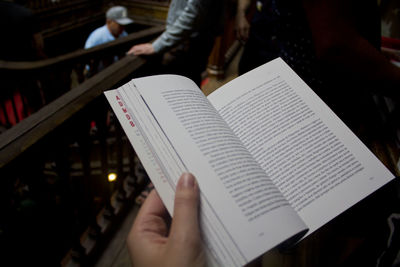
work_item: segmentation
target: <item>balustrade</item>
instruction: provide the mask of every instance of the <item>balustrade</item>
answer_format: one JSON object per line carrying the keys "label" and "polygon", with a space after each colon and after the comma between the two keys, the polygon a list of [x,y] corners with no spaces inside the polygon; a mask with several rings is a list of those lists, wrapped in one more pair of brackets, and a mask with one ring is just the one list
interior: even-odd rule
{"label": "balustrade", "polygon": [[86,66],[93,65],[93,62],[103,62],[106,66],[113,62],[107,59],[113,58],[117,55],[124,56],[125,52],[135,43],[142,42],[156,36],[162,31],[163,27],[159,26],[136,32],[131,34],[126,37],[87,50],[79,49],[73,52],[56,57],[38,61],[28,62],[18,62],[0,61],[0,76],[4,82],[0,101],[2,106],[3,113],[5,113],[6,105],[12,103],[14,114],[9,115],[16,120],[11,122],[9,117],[5,116],[5,120],[3,123],[6,128],[10,127],[21,119],[21,115],[15,114],[18,103],[12,98],[17,92],[21,96],[23,105],[22,110],[22,115],[27,115],[38,110],[45,105],[81,83],[86,79],[85,74]]}
{"label": "balustrade", "polygon": [[[85,66],[92,61],[99,61],[117,55],[117,51],[125,51],[136,42],[148,41],[161,33],[164,27],[153,27],[117,40],[88,50],[81,50],[57,57],[35,62],[12,62],[0,61],[0,74],[17,84],[10,83],[9,94],[19,91],[24,98],[29,96],[23,93],[28,92],[39,99],[37,107],[27,106],[31,114],[2,133],[0,140],[0,204],[2,212],[0,219],[0,246],[3,262],[11,262],[15,265],[35,265],[42,266],[67,265],[72,262],[88,264],[94,260],[133,201],[136,194],[140,192],[146,178],[136,175],[143,172],[127,139],[113,115],[103,95],[103,91],[114,88],[143,72],[148,63],[145,59],[132,56],[126,56],[106,67],[100,72],[90,77],[84,75]],[[118,176],[114,182],[108,176],[112,172]]]}

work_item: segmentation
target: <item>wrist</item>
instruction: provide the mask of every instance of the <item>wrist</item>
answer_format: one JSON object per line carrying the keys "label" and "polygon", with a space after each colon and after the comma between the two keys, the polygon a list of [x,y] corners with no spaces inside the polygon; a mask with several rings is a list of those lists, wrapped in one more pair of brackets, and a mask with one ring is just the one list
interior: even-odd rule
{"label": "wrist", "polygon": [[237,12],[237,16],[240,17],[245,17],[246,15],[246,11],[241,9],[240,8]]}

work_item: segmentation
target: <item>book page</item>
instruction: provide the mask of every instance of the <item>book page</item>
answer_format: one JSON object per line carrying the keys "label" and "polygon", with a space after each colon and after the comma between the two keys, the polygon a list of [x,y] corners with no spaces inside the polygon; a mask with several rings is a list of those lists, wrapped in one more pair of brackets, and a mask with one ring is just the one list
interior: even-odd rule
{"label": "book page", "polygon": [[164,75],[160,76],[135,79],[117,90],[107,91],[106,95],[151,179],[170,213],[172,214],[175,185],[182,172],[189,171],[196,176],[201,192],[201,225],[207,250],[210,256],[216,259],[215,266],[241,266],[286,240],[306,230],[306,226],[269,178],[212,106],[204,95],[193,82],[186,78],[173,75]]}
{"label": "book page", "polygon": [[289,67],[284,61],[278,58],[237,78],[211,94],[208,98],[229,125],[306,223],[310,230],[308,235],[395,177],[384,166],[327,106]]}

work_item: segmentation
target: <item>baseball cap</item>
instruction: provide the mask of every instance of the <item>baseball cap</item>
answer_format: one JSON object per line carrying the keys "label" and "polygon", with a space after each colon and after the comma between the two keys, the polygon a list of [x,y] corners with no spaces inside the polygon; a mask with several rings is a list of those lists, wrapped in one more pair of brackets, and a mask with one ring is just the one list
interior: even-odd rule
{"label": "baseball cap", "polygon": [[128,18],[128,13],[126,8],[122,6],[114,6],[107,10],[106,14],[106,18],[109,19],[116,21],[118,24],[122,25],[126,25],[134,22],[132,19]]}

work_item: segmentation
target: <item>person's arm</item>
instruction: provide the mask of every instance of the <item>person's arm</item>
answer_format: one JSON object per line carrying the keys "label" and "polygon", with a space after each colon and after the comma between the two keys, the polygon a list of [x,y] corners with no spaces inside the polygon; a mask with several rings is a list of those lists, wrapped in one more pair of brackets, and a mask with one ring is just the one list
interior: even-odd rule
{"label": "person's arm", "polygon": [[399,97],[400,83],[400,70],[389,62],[383,54],[375,48],[364,38],[357,31],[355,23],[351,11],[351,0],[327,0],[323,1],[307,0],[303,0],[303,4],[312,33],[313,41],[316,51],[317,58],[324,64],[331,66],[351,77],[368,82],[383,93],[390,96]]}
{"label": "person's arm", "polygon": [[207,9],[211,7],[210,3],[216,0],[189,0],[186,5],[186,6],[180,15],[175,21],[172,25],[168,25],[167,29],[152,43],[148,43],[136,45],[131,48],[127,53],[137,55],[150,55],[156,53],[160,53],[165,51],[179,44],[182,40],[188,36],[194,31],[200,20],[205,19],[207,13]]}
{"label": "person's arm", "polygon": [[252,0],[238,0],[237,3],[237,9],[235,19],[235,24],[236,36],[238,40],[246,41],[247,40],[249,36],[250,24],[247,19],[246,15],[247,11],[251,4]]}
{"label": "person's arm", "polygon": [[84,49],[89,49],[97,45],[98,45],[95,40],[96,39],[95,36],[95,32],[92,32],[88,37],[85,42],[84,47]]}
{"label": "person's arm", "polygon": [[205,266],[205,256],[202,244],[198,218],[199,200],[199,189],[197,184],[193,175],[186,173],[181,176],[176,187],[173,217],[170,230],[167,223],[168,213],[160,198],[155,190],[151,192],[143,204],[135,220],[127,239],[127,244],[132,263],[135,267],[170,266],[181,267],[192,266],[196,267]]}

